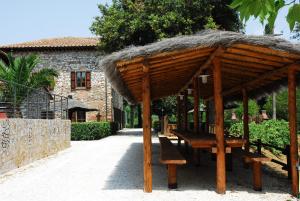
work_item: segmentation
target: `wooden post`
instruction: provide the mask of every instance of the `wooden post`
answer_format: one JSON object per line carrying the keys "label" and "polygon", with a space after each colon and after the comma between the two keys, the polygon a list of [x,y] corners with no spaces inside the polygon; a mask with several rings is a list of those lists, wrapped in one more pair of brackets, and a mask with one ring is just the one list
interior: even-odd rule
{"label": "wooden post", "polygon": [[150,81],[149,70],[148,66],[144,65],[143,68],[143,78],[142,82],[143,98],[143,140],[144,162],[144,191],[147,192],[152,192],[152,152],[151,131],[151,113],[150,109],[151,105],[150,90]]}
{"label": "wooden post", "polygon": [[181,126],[182,128],[181,123],[181,101],[179,96],[177,96],[177,129],[180,130],[181,130]]}
{"label": "wooden post", "polygon": [[249,122],[248,105],[248,97],[246,89],[244,89],[242,90],[243,98],[243,123],[244,137],[245,141],[246,139],[245,148],[245,152],[248,153],[249,151]]}
{"label": "wooden post", "polygon": [[253,189],[256,191],[261,191],[262,189],[262,181],[261,176],[262,178],[261,166],[261,162],[259,161],[254,161],[253,164]]}
{"label": "wooden post", "polygon": [[298,149],[296,124],[297,120],[296,111],[297,111],[296,104],[296,79],[295,74],[296,74],[295,70],[292,65],[288,70],[288,103],[289,119],[290,139],[290,166],[291,170],[292,188],[292,194],[298,198],[299,190],[298,186],[299,188],[298,181],[299,183],[298,172],[296,166],[298,163]]}
{"label": "wooden post", "polygon": [[205,125],[206,123],[205,128],[205,132],[208,133],[209,133],[209,101],[206,101],[206,118],[205,123],[206,121]]}
{"label": "wooden post", "polygon": [[222,86],[221,64],[220,58],[217,57],[212,61],[213,65],[213,70],[214,92],[215,114],[215,126],[216,132],[217,154],[217,169],[216,173],[217,193],[224,194],[226,191],[226,172],[225,162],[224,129],[224,111],[223,107]]}
{"label": "wooden post", "polygon": [[168,167],[168,188],[172,189],[176,189],[177,187],[177,177],[176,164],[169,164]]}
{"label": "wooden post", "polygon": [[197,135],[199,132],[199,92],[198,83],[198,79],[197,77],[193,79],[193,86],[194,108],[193,119],[194,117],[194,131]]}
{"label": "wooden post", "polygon": [[184,92],[183,107],[183,116],[184,114],[183,121],[184,126],[183,124],[183,130],[186,131],[188,130],[188,113],[187,109],[188,111],[187,104],[188,94],[186,90]]}
{"label": "wooden post", "polygon": [[134,111],[135,107],[136,106],[132,105],[130,107],[130,127],[133,128],[134,128]]}

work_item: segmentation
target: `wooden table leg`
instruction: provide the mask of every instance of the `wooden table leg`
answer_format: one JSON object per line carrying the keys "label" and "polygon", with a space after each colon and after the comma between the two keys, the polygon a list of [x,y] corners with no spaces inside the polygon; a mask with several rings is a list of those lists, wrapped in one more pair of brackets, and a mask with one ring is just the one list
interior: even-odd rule
{"label": "wooden table leg", "polygon": [[262,189],[262,180],[261,176],[262,178],[261,166],[261,162],[257,161],[253,161],[253,189],[256,191],[261,191]]}
{"label": "wooden table leg", "polygon": [[233,164],[232,157],[232,153],[227,153],[226,156],[226,170],[231,171],[232,171],[232,162]]}
{"label": "wooden table leg", "polygon": [[200,166],[200,150],[196,148],[194,148],[193,151],[193,161],[196,166]]}
{"label": "wooden table leg", "polygon": [[178,143],[177,144],[179,150],[181,145],[181,140],[182,139],[178,138]]}
{"label": "wooden table leg", "polygon": [[177,174],[176,165],[174,164],[169,164],[168,167],[168,188],[172,189],[176,189],[177,187]]}
{"label": "wooden table leg", "polygon": [[185,150],[186,154],[189,154],[189,149],[188,142],[186,141],[184,141],[185,145]]}

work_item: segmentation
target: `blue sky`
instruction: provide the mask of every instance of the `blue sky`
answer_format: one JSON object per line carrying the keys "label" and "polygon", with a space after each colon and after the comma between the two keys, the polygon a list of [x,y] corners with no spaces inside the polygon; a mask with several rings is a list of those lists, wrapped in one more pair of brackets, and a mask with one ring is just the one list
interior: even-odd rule
{"label": "blue sky", "polygon": [[[38,39],[68,36],[75,36],[84,37],[93,36],[89,30],[93,17],[100,15],[96,4],[103,3],[109,3],[111,0],[29,0],[1,0],[0,15],[1,22],[0,39],[0,44],[8,44],[29,41]],[[280,12],[276,25],[275,33],[280,33],[283,31],[283,37],[289,39],[289,28],[285,21],[285,16],[287,12],[287,8]],[[257,20],[252,19],[247,23],[246,32],[248,34],[263,34],[263,28]]]}

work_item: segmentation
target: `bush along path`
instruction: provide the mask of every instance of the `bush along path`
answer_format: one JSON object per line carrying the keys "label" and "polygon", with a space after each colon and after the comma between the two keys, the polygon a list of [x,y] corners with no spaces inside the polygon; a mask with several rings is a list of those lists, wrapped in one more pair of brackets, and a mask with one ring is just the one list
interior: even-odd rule
{"label": "bush along path", "polygon": [[[251,122],[249,125],[249,132],[250,142],[254,142],[260,139],[262,143],[269,144],[271,144],[277,147],[283,148],[290,143],[289,126],[288,122],[284,120],[270,120],[260,123]],[[243,136],[243,124],[242,122],[238,122],[231,125],[229,131],[231,135],[239,137]],[[279,154],[277,153],[279,152],[274,149],[269,150],[275,154]]]}
{"label": "bush along path", "polygon": [[85,122],[81,123],[72,123],[71,128],[71,141],[88,140],[98,140],[105,137],[116,134],[116,124],[112,122]]}

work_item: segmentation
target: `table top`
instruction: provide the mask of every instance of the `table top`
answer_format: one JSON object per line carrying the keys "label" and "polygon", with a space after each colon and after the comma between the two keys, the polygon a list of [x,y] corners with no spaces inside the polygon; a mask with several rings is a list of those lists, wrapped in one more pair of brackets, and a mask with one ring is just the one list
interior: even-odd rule
{"label": "table top", "polygon": [[[201,133],[196,134],[192,132],[186,131],[172,130],[171,132],[178,137],[188,142],[192,147],[197,148],[208,148],[216,146],[217,143],[215,134]],[[246,140],[244,139],[239,138],[235,137],[225,137],[225,146],[232,147],[241,147],[245,144]]]}

